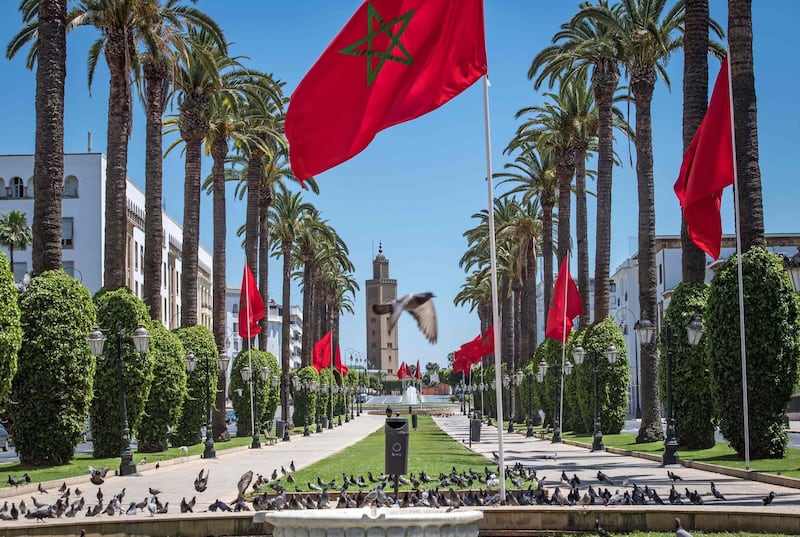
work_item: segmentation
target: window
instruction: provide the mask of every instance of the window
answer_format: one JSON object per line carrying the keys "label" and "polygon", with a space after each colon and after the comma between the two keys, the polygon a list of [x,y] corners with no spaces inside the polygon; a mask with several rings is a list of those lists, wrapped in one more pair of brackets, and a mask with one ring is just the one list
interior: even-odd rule
{"label": "window", "polygon": [[74,176],[70,175],[64,179],[64,198],[78,198],[78,179]]}
{"label": "window", "polygon": [[134,269],[137,273],[139,270],[139,253],[138,242],[134,242],[134,253],[135,265]]}
{"label": "window", "polygon": [[23,180],[19,177],[13,177],[10,181],[10,197],[15,198],[23,198],[25,192]]}
{"label": "window", "polygon": [[610,280],[609,284],[609,288],[610,292],[615,293],[616,291],[616,284],[614,280]]}
{"label": "window", "polygon": [[239,303],[234,303],[232,307],[232,313],[234,314],[238,314],[239,310]]}
{"label": "window", "polygon": [[0,177],[0,198],[5,198],[8,194],[6,189],[5,182],[2,177],[1,179]]}
{"label": "window", "polygon": [[142,269],[142,273],[144,270],[144,245],[140,245],[140,254]]}
{"label": "window", "polygon": [[233,325],[233,329],[234,333],[238,333],[239,331],[239,326],[238,322],[234,322]]}
{"label": "window", "polygon": [[73,231],[74,219],[71,217],[63,217],[62,220],[62,248],[67,249],[71,249],[74,247],[73,242]]}
{"label": "window", "polygon": [[663,265],[660,264],[658,267],[658,283],[659,285],[663,283]]}
{"label": "window", "polygon": [[392,347],[393,347],[391,342],[388,342],[387,345],[388,349],[392,349]]}

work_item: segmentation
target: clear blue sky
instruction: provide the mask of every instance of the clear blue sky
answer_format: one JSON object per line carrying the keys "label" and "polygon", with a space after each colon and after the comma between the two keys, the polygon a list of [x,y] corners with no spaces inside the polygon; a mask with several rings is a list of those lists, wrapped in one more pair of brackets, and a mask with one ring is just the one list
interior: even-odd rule
{"label": "clear blue sky", "polygon": [[[478,316],[451,304],[466,276],[457,263],[467,245],[461,233],[475,224],[470,215],[487,208],[482,91],[480,82],[443,107],[419,119],[381,132],[366,150],[349,161],[318,176],[321,195],[306,194],[348,244],[362,291],[356,297],[356,314],[342,317],[340,348],[366,351],[363,282],[371,276],[371,263],[380,241],[390,262],[390,276],[398,280],[398,292],[434,291],[440,326],[438,345],[428,345],[409,317],[400,323],[400,358],[409,363],[446,362],[446,355],[479,333]],[[797,203],[800,191],[794,160],[800,113],[793,101],[798,85],[798,64],[795,53],[800,47],[796,23],[800,15],[800,1],[774,0],[753,3],[755,71],[758,105],[760,162],[763,184],[766,228],[768,232],[797,232]],[[196,5],[218,21],[232,44],[232,54],[250,57],[244,64],[272,73],[285,82],[289,93],[360,4],[360,0],[304,0],[280,2],[202,0]],[[490,94],[493,171],[499,171],[508,159],[501,153],[518,124],[512,115],[521,108],[542,103],[541,92],[535,92],[526,76],[533,55],[549,44],[552,35],[576,10],[578,1],[538,2],[506,0],[485,1]],[[80,28],[68,36],[68,73],[66,89],[65,151],[86,152],[87,131],[93,132],[93,150],[105,152],[108,80],[104,59],[99,65],[91,97],[87,88],[86,50],[97,35],[92,28]],[[657,233],[679,233],[679,207],[672,189],[681,161],[682,54],[677,53],[669,64],[672,91],[659,84],[653,103]],[[25,70],[22,55],[12,61],[0,60],[0,106],[4,127],[0,132],[0,153],[32,153],[35,145],[34,73]],[[636,174],[628,162],[629,146],[623,139],[616,148],[626,165],[614,171],[611,271],[636,249]],[[244,220],[245,203],[233,201],[233,186],[229,194],[228,284],[239,286],[244,258],[234,232]],[[165,161],[164,196],[167,212],[181,220],[183,164],[177,151]],[[129,150],[128,176],[144,187],[144,119],[138,102]],[[18,1],[10,0],[0,8],[0,41],[4,46],[22,25],[16,7]],[[201,242],[210,250],[212,234],[210,198],[203,196]],[[280,261],[271,261],[269,293],[280,300]],[[711,0],[711,15],[727,28],[727,1]],[[730,188],[723,203],[724,233],[734,232]],[[594,254],[594,203],[590,201],[590,255]],[[295,285],[292,302],[300,304],[300,296]],[[711,85],[718,69],[712,59]],[[203,165],[203,175],[210,173],[210,160]]]}

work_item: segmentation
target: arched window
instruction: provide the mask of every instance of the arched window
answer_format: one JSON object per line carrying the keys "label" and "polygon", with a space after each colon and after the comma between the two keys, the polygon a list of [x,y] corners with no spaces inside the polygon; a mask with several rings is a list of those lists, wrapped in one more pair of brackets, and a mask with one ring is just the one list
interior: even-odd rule
{"label": "arched window", "polygon": [[25,191],[24,184],[23,180],[19,177],[13,177],[10,182],[10,197],[15,198],[23,198]]}
{"label": "arched window", "polygon": [[34,181],[33,177],[29,177],[27,184],[27,187],[25,191],[25,197],[32,198],[34,197]]}
{"label": "arched window", "polygon": [[232,313],[234,314],[238,314],[239,310],[239,305],[238,303],[234,303],[232,306]]}
{"label": "arched window", "polygon": [[0,198],[4,198],[7,196],[7,192],[4,179],[0,177]]}
{"label": "arched window", "polygon": [[71,175],[65,178],[64,183],[64,198],[78,198],[78,180],[75,176]]}

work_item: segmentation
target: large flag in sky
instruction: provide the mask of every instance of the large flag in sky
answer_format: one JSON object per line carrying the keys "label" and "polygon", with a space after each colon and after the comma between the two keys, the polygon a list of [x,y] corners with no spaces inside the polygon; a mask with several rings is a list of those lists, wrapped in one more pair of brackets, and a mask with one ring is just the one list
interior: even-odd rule
{"label": "large flag in sky", "polygon": [[490,326],[486,332],[477,336],[472,340],[462,345],[460,348],[461,355],[466,359],[468,365],[472,365],[480,362],[481,358],[494,353],[494,335],[493,326]]}
{"label": "large flag in sky", "polygon": [[558,272],[557,278],[553,288],[553,294],[547,317],[545,336],[565,343],[573,326],[573,319],[582,313],[582,301],[576,285],[569,272],[569,257],[565,255]]}
{"label": "large flag in sky", "polygon": [[680,202],[690,238],[701,249],[714,259],[718,258],[720,254],[722,231],[720,211],[722,192],[726,186],[733,184],[734,176],[731,107],[727,59],[725,58],[720,69],[706,114],[697,131],[684,157],[678,178],[674,186],[674,190]]}
{"label": "large flag in sky", "polygon": [[290,148],[290,164],[295,177],[302,181],[342,163],[365,149],[379,131],[400,123],[414,119],[439,107],[463,91],[487,72],[482,0],[367,0],[362,4],[301,81],[291,97],[285,121],[285,130]]}
{"label": "large flag in sky", "polygon": [[254,278],[245,260],[242,284],[240,292],[239,315],[238,319],[239,331],[239,336],[245,339],[251,338],[259,334],[261,330],[260,322],[265,316],[265,311],[264,304]]}

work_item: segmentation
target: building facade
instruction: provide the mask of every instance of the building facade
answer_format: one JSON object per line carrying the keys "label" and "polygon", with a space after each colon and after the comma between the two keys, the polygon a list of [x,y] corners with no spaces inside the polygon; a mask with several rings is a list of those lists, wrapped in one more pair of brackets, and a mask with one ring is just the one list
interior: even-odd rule
{"label": "building facade", "polygon": [[367,353],[367,369],[384,371],[388,376],[395,376],[399,365],[398,333],[399,329],[397,326],[390,332],[389,317],[385,315],[379,316],[372,312],[371,304],[393,302],[397,297],[397,280],[389,278],[389,260],[383,255],[381,243],[377,255],[373,261],[373,278],[365,282]]}
{"label": "building facade", "polygon": [[[64,154],[64,194],[62,204],[62,267],[95,294],[103,285],[103,266],[106,216],[105,212],[106,158],[100,153]],[[162,321],[168,329],[179,327],[181,305],[180,288],[182,237],[182,227],[164,211],[162,219],[163,227],[162,253],[163,257],[161,281]],[[0,214],[15,210],[25,212],[29,226],[33,219],[34,190],[33,175],[34,155],[0,155]],[[126,284],[137,297],[143,298],[144,221],[144,192],[128,178],[126,193]],[[212,255],[201,246],[198,253],[198,324],[212,329]],[[16,281],[31,269],[32,254],[30,246],[23,250],[15,249],[13,270]]]}

